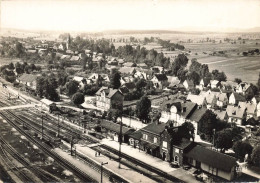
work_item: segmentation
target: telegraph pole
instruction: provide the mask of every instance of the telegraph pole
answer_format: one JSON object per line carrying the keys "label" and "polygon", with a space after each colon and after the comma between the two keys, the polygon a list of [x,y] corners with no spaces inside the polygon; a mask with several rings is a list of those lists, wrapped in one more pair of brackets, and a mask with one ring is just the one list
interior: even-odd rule
{"label": "telegraph pole", "polygon": [[102,161],[101,163],[101,181],[99,182],[103,183],[103,174],[102,176],[103,172],[103,165],[108,164],[108,162],[103,163]]}
{"label": "telegraph pole", "polygon": [[121,151],[122,137],[122,116],[121,114],[120,128],[119,141],[119,164],[118,168],[121,168]]}
{"label": "telegraph pole", "polygon": [[60,133],[60,128],[59,121],[59,117],[60,115],[58,113],[58,138],[60,135],[59,136]]}
{"label": "telegraph pole", "polygon": [[71,136],[71,156],[73,156],[73,152],[72,147],[73,149],[73,142],[74,138],[75,137]]}
{"label": "telegraph pole", "polygon": [[42,115],[42,140],[43,138],[43,113]]}

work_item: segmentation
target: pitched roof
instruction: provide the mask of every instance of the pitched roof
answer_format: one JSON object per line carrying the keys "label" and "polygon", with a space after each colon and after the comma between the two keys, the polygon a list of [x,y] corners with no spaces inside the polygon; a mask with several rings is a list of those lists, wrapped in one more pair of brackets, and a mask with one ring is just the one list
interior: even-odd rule
{"label": "pitched roof", "polygon": [[125,67],[131,67],[135,64],[132,62],[127,62],[123,64]]}
{"label": "pitched roof", "polygon": [[201,108],[199,108],[194,111],[191,115],[189,119],[192,121],[199,122],[202,117],[206,112],[207,110],[207,108],[203,107]]}
{"label": "pitched roof", "polygon": [[226,111],[228,116],[239,118],[243,118],[244,113],[246,108],[244,106],[240,107],[241,106],[236,106],[228,105]]}
{"label": "pitched roof", "polygon": [[134,82],[128,82],[126,83],[125,83],[121,86],[122,88],[125,87],[128,89],[132,90],[132,89],[136,88],[136,86]]}
{"label": "pitched roof", "polygon": [[239,102],[238,106],[246,108],[246,112],[250,114],[254,114],[256,110],[256,104],[255,104],[252,102]]}
{"label": "pitched roof", "polygon": [[155,76],[159,81],[163,81],[168,80],[167,76],[164,74],[155,74]]}
{"label": "pitched roof", "polygon": [[192,80],[187,79],[183,82],[186,82],[188,85],[188,87],[194,87],[194,84]]}
{"label": "pitched roof", "polygon": [[129,137],[131,137],[135,139],[139,139],[138,140],[142,138],[142,135],[141,130],[137,130],[139,131],[136,131],[129,135]]}
{"label": "pitched roof", "polygon": [[168,80],[169,84],[170,82],[170,85],[174,86],[172,85],[178,85],[180,83],[180,79],[179,81],[178,77],[171,76],[167,76]]}
{"label": "pitched roof", "polygon": [[121,67],[119,70],[120,73],[125,74],[129,74],[134,73],[132,72],[136,69],[132,67]]}
{"label": "pitched roof", "polygon": [[26,82],[31,82],[36,81],[37,77],[36,75],[28,74],[25,74],[21,75],[18,79],[19,81]]}
{"label": "pitched roof", "polygon": [[217,80],[210,80],[210,84],[212,85],[216,85],[220,82]]}
{"label": "pitched roof", "polygon": [[217,116],[218,119],[223,120],[224,120],[227,113],[226,111],[214,110],[214,112]]}
{"label": "pitched roof", "polygon": [[174,144],[173,146],[178,148],[181,149],[185,149],[193,143],[193,142],[185,138],[181,138],[183,139],[177,144]]}
{"label": "pitched roof", "polygon": [[226,101],[224,100],[229,98],[227,98],[227,94],[225,93],[220,93],[216,96],[219,101]]}
{"label": "pitched roof", "polygon": [[199,145],[196,145],[196,146],[192,148],[187,152],[184,155],[187,157],[193,158],[193,159],[206,164],[213,167],[226,171],[230,171],[236,164],[236,159],[233,157],[227,155],[204,147]]}
{"label": "pitched roof", "polygon": [[101,92],[106,89],[108,89],[108,87],[104,87],[104,86],[100,88],[96,93],[96,95],[101,95]]}
{"label": "pitched roof", "polygon": [[[100,124],[101,126],[102,127],[115,132],[119,134],[120,132],[120,124],[119,124],[105,120],[102,120]],[[134,130],[134,129],[123,126],[122,127],[122,133],[123,135],[129,132],[133,132]]]}
{"label": "pitched roof", "polygon": [[245,97],[242,95],[238,93],[232,93],[231,96],[233,94],[235,98],[236,101],[246,101]]}
{"label": "pitched roof", "polygon": [[178,111],[177,112],[179,115],[184,117],[185,118],[189,118],[194,110],[197,104],[193,103],[194,102],[185,101],[183,102],[173,102],[172,106],[178,107],[177,108]]}
{"label": "pitched roof", "polygon": [[199,105],[203,105],[203,104],[205,100],[205,96],[201,95],[188,94],[187,99],[187,100],[191,100],[190,101]]}
{"label": "pitched roof", "polygon": [[145,127],[141,129],[141,131],[145,131],[159,135],[165,130],[166,125],[165,123],[155,124],[157,123],[152,123],[150,124]]}
{"label": "pitched roof", "polygon": [[70,60],[73,61],[77,61],[81,58],[78,56],[72,56]]}

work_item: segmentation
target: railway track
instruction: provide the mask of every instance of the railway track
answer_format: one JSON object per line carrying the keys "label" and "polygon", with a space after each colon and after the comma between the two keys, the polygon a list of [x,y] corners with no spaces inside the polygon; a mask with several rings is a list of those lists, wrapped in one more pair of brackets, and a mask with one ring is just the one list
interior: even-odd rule
{"label": "railway track", "polygon": [[5,164],[9,171],[13,171],[11,172],[16,176],[23,182],[33,182],[33,181],[30,177],[25,174],[16,166],[8,155],[5,149],[2,145],[1,143],[0,150],[0,156],[1,158],[3,163]]}
{"label": "railway track", "polygon": [[[1,148],[4,153],[5,150],[9,154],[19,162],[26,168],[33,172],[39,178],[44,182],[49,182],[54,180],[57,181],[59,181],[52,177],[52,179],[51,179],[45,175],[45,173],[40,169],[36,167],[32,167],[30,162],[29,162],[24,158],[9,144],[0,136],[0,138]],[[28,176],[22,173],[22,176],[26,178],[25,179],[24,181],[28,182],[32,182],[33,180]],[[17,167],[16,169],[18,170]],[[13,165],[15,165],[14,163]]]}
{"label": "railway track", "polygon": [[9,119],[15,117],[15,115],[9,111],[7,110],[4,111],[1,111],[0,113],[5,120],[15,128],[19,133],[23,135],[29,140],[32,142],[48,155],[51,157],[62,166],[67,169],[74,173],[74,175],[75,175],[83,181],[86,182],[98,182],[71,163],[66,160],[56,153],[52,151],[50,147],[38,139],[34,138],[23,130],[21,127],[11,120]]}

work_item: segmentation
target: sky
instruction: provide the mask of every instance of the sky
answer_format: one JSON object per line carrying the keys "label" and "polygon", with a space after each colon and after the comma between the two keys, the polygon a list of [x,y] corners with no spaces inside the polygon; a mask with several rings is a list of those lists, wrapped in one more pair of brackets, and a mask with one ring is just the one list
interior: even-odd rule
{"label": "sky", "polygon": [[32,30],[76,31],[93,31],[116,30],[173,30],[180,29],[187,30],[195,28],[198,29],[223,30],[230,28],[246,29],[256,27],[260,27],[260,0],[1,0],[1,26],[7,28],[12,28]]}

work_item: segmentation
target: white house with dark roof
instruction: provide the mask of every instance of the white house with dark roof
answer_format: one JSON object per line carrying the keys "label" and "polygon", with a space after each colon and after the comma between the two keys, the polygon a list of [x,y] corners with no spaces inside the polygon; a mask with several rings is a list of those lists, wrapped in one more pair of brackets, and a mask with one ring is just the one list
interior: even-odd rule
{"label": "white house with dark roof", "polygon": [[187,79],[183,82],[183,86],[188,90],[193,89],[195,87],[193,81],[188,79]]}
{"label": "white house with dark roof", "polygon": [[185,122],[192,114],[196,109],[198,105],[192,102],[184,101],[177,99],[173,101],[166,101],[168,102],[162,105],[164,105],[161,113],[161,119],[160,117],[159,121],[166,123],[170,120],[171,121],[173,121],[174,126],[179,126]]}
{"label": "white house with dark roof", "polygon": [[233,105],[237,105],[239,102],[243,102],[246,101],[245,97],[242,95],[238,93],[234,93],[234,92],[230,95],[229,100],[229,104]]}
{"label": "white house with dark roof", "polygon": [[168,81],[168,79],[166,75],[164,74],[155,74],[151,80],[153,83],[155,88],[163,89],[163,87],[165,87]]}
{"label": "white house with dark roof", "polygon": [[124,97],[122,93],[119,90],[106,87],[101,87],[96,93],[96,106],[101,109],[107,111],[110,109],[115,109],[123,107],[123,103]]}
{"label": "white house with dark roof", "polygon": [[257,105],[254,103],[250,101],[251,102],[239,102],[238,106],[246,108],[246,113],[247,115],[246,120],[253,117],[256,117],[257,113]]}
{"label": "white house with dark roof", "polygon": [[24,74],[22,75],[15,80],[19,83],[21,83],[35,90],[36,88],[36,83],[37,75],[29,74]]}
{"label": "white house with dark roof", "polygon": [[210,87],[213,88],[218,88],[220,86],[220,82],[217,80],[210,80]]}
{"label": "white house with dark roof", "polygon": [[187,163],[197,168],[214,175],[225,179],[229,181],[233,180],[235,177],[236,173],[237,159],[233,157],[210,149],[197,144],[197,145],[192,148],[188,149],[185,153],[184,151],[184,156],[187,161]]}
{"label": "white house with dark roof", "polygon": [[242,107],[240,106],[236,106],[228,105],[226,110],[228,117],[228,122],[231,123],[236,123],[238,125],[242,125],[243,120],[247,119],[246,118],[246,109],[243,105]]}

